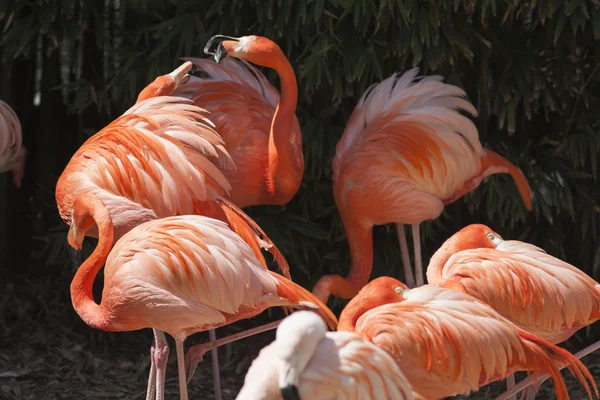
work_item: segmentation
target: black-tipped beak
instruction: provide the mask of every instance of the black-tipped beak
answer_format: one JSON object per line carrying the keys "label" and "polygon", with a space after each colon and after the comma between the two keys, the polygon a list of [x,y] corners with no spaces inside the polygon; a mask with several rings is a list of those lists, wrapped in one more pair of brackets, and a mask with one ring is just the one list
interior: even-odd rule
{"label": "black-tipped beak", "polygon": [[287,386],[279,389],[284,400],[301,400],[297,387],[293,385],[289,385]]}
{"label": "black-tipped beak", "polygon": [[215,36],[211,37],[205,46],[204,51],[205,55],[214,55],[214,52],[211,51],[211,47],[213,46],[213,42],[217,44],[219,44],[224,40],[228,40],[239,41],[239,38],[232,37],[223,35],[213,35]]}
{"label": "black-tipped beak", "polygon": [[70,256],[75,267],[77,269],[80,267],[83,262],[83,253],[82,249],[76,249],[70,246],[68,246]]}
{"label": "black-tipped beak", "polygon": [[217,63],[220,63],[221,60],[227,56],[227,51],[223,45],[224,44],[220,43],[217,48],[214,54],[214,58]]}

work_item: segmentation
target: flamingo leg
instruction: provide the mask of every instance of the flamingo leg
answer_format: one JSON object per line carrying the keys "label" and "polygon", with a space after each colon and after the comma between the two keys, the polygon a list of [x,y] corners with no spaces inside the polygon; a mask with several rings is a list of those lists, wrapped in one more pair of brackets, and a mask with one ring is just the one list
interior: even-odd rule
{"label": "flamingo leg", "polygon": [[410,260],[405,230],[403,224],[396,223],[396,227],[398,239],[400,243],[400,246],[405,277],[405,281],[406,285],[410,288],[415,288],[415,281]]}
{"label": "flamingo leg", "polygon": [[[515,385],[515,378],[514,374],[511,375],[506,378],[506,380],[507,390],[511,390]],[[515,394],[510,400],[517,400],[517,398]]]}
{"label": "flamingo leg", "polygon": [[148,382],[146,400],[153,400],[155,394],[156,386],[156,364],[154,360],[155,358],[156,340],[157,339],[153,338],[153,343],[151,347],[150,356],[151,354],[150,360],[151,360],[149,377]]}
{"label": "flamingo leg", "polygon": [[[222,400],[221,388],[220,377],[219,365],[218,354],[218,350],[216,346],[215,348],[211,349],[211,357],[213,372],[213,380],[216,400]],[[209,331],[209,339],[212,343],[216,341],[216,332],[214,329]]]}
{"label": "flamingo leg", "polygon": [[270,330],[275,329],[281,322],[284,319],[273,322],[257,327],[213,341],[190,347],[185,358],[187,380],[188,384],[195,372],[197,365],[203,359],[203,355],[208,351],[228,343],[261,333]]}
{"label": "flamingo leg", "polygon": [[178,372],[180,393],[180,400],[188,400],[188,395],[187,386],[185,365],[184,358],[184,353],[183,340],[176,339],[176,348],[178,368]]}
{"label": "flamingo leg", "polygon": [[154,361],[156,368],[156,400],[164,400],[164,392],[166,372],[166,368],[168,360],[169,350],[168,344],[163,332],[158,330],[153,329],[155,337]]}
{"label": "flamingo leg", "polygon": [[[532,385],[536,384],[540,385],[551,376],[549,374],[545,374],[540,377],[536,379],[536,376],[531,376],[521,381],[518,385],[497,397],[495,400],[509,400],[513,396]],[[588,346],[574,355],[578,360],[589,354],[600,348],[600,341],[598,341]],[[565,365],[560,367],[561,370],[565,368]]]}
{"label": "flamingo leg", "polygon": [[415,269],[416,281],[417,287],[424,286],[424,276],[423,271],[421,250],[420,237],[420,224],[412,224],[413,243],[414,247]]}

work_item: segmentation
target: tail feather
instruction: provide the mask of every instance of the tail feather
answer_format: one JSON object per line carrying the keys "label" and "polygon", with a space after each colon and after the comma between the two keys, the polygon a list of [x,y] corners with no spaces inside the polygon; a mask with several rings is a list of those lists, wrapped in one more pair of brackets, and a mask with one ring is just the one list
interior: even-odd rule
{"label": "tail feather", "polygon": [[309,291],[289,280],[271,271],[268,272],[279,282],[278,289],[278,295],[288,300],[293,304],[297,305],[297,308],[303,308],[317,312],[327,324],[332,331],[337,327],[338,321],[333,313],[322,301]]}
{"label": "tail feather", "polygon": [[569,395],[564,380],[560,372],[560,366],[565,365],[584,387],[591,400],[592,396],[588,380],[590,381],[598,399],[598,389],[594,380],[589,371],[581,361],[568,351],[550,343],[530,333],[521,330],[519,334],[526,347],[526,358],[528,361],[528,366],[533,370],[542,370],[550,374],[555,386],[555,392],[559,400],[564,399],[569,400]]}
{"label": "tail feather", "polygon": [[255,221],[252,219],[240,209],[228,200],[220,199],[217,201],[230,222],[230,226],[236,226],[233,230],[241,236],[252,248],[256,252],[260,254],[259,259],[266,268],[266,263],[260,249],[262,248],[268,251],[273,256],[283,275],[290,281],[291,277],[289,270],[289,266],[284,257],[271,240]]}
{"label": "tail feather", "polygon": [[484,177],[496,173],[509,173],[512,177],[516,184],[521,197],[528,211],[532,209],[531,202],[532,198],[532,194],[530,186],[522,171],[498,154],[488,149],[485,149],[485,155],[483,159],[484,165]]}

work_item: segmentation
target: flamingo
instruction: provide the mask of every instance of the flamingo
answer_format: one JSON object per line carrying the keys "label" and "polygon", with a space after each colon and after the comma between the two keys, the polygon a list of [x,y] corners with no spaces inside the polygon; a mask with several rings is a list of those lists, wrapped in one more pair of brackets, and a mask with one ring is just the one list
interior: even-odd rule
{"label": "flamingo", "polygon": [[[80,249],[87,230],[96,224],[100,230],[98,246],[77,271],[70,287],[73,306],[80,317],[91,327],[107,331],[128,331],[151,328],[157,333],[167,332],[175,339],[179,374],[180,399],[188,400],[183,353],[183,341],[193,333],[223,326],[239,320],[257,315],[269,307],[284,306],[316,309],[333,329],[337,321],[332,312],[311,293],[287,279],[265,268],[249,246],[222,221],[202,216],[189,215],[169,217],[143,223],[122,236],[111,251],[114,230],[111,215],[102,200],[91,192],[82,195],[75,200],[73,219],[68,235],[68,242],[74,249]],[[95,303],[92,292],[93,280],[106,261],[103,292],[100,304]],[[159,391],[164,387],[165,366],[158,364],[156,374]],[[236,340],[239,335],[233,335],[232,340]]]}
{"label": "flamingo", "polygon": [[403,224],[412,224],[417,286],[421,286],[423,282],[419,224],[423,221],[438,218],[444,207],[477,187],[486,176],[498,173],[509,173],[515,181],[521,197],[527,209],[531,209],[531,190],[521,170],[494,152],[481,146],[476,128],[470,119],[460,114],[458,109],[474,116],[477,111],[468,101],[460,97],[465,95],[463,90],[455,86],[443,83],[441,76],[428,76],[415,83],[418,69],[414,68],[401,75],[397,73],[368,89],[360,99],[348,122],[333,159],[333,174],[334,198],[346,231],[351,255],[350,274],[345,278],[335,274],[321,277],[312,291],[325,302],[329,295],[350,299],[367,283],[372,272],[373,258],[372,227],[377,224],[396,223],[407,285],[414,288],[415,281],[411,267]]}
{"label": "flamingo", "polygon": [[[229,199],[239,207],[267,204],[278,205],[288,203],[300,188],[304,169],[301,130],[295,114],[298,91],[295,75],[292,67],[278,45],[269,39],[255,35],[238,38],[217,35],[210,39],[205,48],[207,55],[215,39],[229,39],[219,44],[215,58],[216,63],[208,59],[186,58],[194,63],[194,68],[205,73],[208,78],[186,77],[186,85],[177,84],[177,72],[159,77],[139,93],[138,102],[157,96],[180,96],[193,100],[196,105],[209,111],[208,118],[215,124],[215,129],[224,140],[224,145],[235,164],[236,168],[228,168],[227,161],[213,160],[231,184]],[[275,69],[279,75],[281,83],[281,96],[260,71],[244,60]],[[215,348],[212,354],[216,388],[220,387],[217,352]],[[210,339],[215,340],[215,331],[210,331]]]}
{"label": "flamingo", "polygon": [[[205,111],[193,105],[191,101],[183,98],[161,96],[140,102],[84,143],[74,155],[58,180],[56,191],[56,200],[61,217],[69,226],[76,211],[76,200],[84,194],[89,194],[88,199],[95,197],[101,200],[110,214],[115,237],[119,238],[133,228],[144,222],[167,216],[187,214],[201,214],[225,221],[250,245],[258,259],[266,266],[260,247],[267,248],[274,256],[285,276],[289,278],[289,269],[282,255],[255,222],[226,198],[231,185],[210,159],[219,159],[230,167],[235,168],[221,139],[205,116]],[[156,362],[166,363],[169,349],[162,337],[155,334],[154,346],[151,352],[151,375]],[[181,82],[192,67],[191,63],[187,63],[176,70],[177,83]],[[94,226],[85,231],[87,236],[98,237],[99,227]],[[148,397],[152,396],[153,386],[149,385]]]}
{"label": "flamingo", "polygon": [[336,399],[409,400],[418,399],[419,395],[414,395],[410,385],[392,357],[383,350],[369,342],[362,340],[358,334],[347,332],[326,332],[326,326],[322,319],[313,312],[305,311],[297,311],[283,320],[277,329],[276,341],[263,348],[247,372],[243,386],[236,399],[241,400],[265,400]]}
{"label": "flamingo", "polygon": [[[468,294],[488,304],[501,314],[521,328],[555,344],[565,341],[578,330],[600,319],[600,287],[597,282],[576,267],[548,254],[542,249],[528,243],[514,240],[505,240],[497,233],[487,226],[480,224],[472,224],[462,229],[449,238],[433,256],[427,269],[427,279],[430,284],[457,290]],[[514,377],[510,377],[508,387],[514,386]],[[500,286],[509,290],[497,290]]]}
{"label": "flamingo", "polygon": [[12,171],[14,185],[19,189],[24,173],[26,150],[22,143],[22,131],[21,124],[15,111],[5,102],[0,99],[0,172]]}
{"label": "flamingo", "polygon": [[[232,186],[229,199],[239,207],[258,205],[280,205],[289,202],[299,189],[303,176],[304,164],[300,126],[295,115],[298,91],[294,70],[277,44],[267,38],[253,35],[238,38],[216,35],[206,44],[205,53],[214,54],[208,51],[216,39],[228,39],[219,43],[215,56],[216,63],[208,59],[185,58],[193,62],[195,70],[202,70],[208,77],[202,78],[191,76],[185,85],[171,85],[172,77],[166,76],[148,86],[139,94],[138,101],[161,95],[181,96],[193,100],[196,105],[209,111],[208,118],[213,122],[237,168],[222,168],[225,176]],[[281,96],[273,85],[268,82],[264,75],[246,61],[277,70],[281,84]],[[223,164],[218,160],[215,164],[221,168]]]}
{"label": "flamingo", "polygon": [[431,285],[427,285],[412,289],[391,277],[380,277],[370,282],[349,302],[340,315],[338,330],[355,332],[385,350],[394,357],[415,391],[428,399],[436,399],[459,394],[466,394],[488,383],[520,370],[549,372],[554,381],[556,394],[559,399],[568,399],[568,393],[559,369],[560,364],[568,365],[571,371],[585,387],[591,399],[591,393],[586,378],[591,382],[597,395],[597,388],[587,368],[569,352],[519,328],[488,305],[464,293]]}

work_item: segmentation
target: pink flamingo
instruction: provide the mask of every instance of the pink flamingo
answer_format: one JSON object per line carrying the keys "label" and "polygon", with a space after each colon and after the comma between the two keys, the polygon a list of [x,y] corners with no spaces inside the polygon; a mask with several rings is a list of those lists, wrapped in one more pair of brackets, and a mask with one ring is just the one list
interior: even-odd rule
{"label": "pink flamingo", "polygon": [[[166,345],[163,332],[167,332],[175,339],[178,364],[180,395],[181,400],[188,400],[183,350],[183,341],[193,333],[217,328],[260,313],[269,307],[284,306],[315,309],[333,329],[338,321],[329,309],[314,295],[285,278],[266,269],[243,239],[222,222],[211,218],[190,215],[169,217],[144,223],[131,230],[119,240],[111,251],[114,230],[111,216],[101,199],[91,194],[84,194],[75,200],[73,220],[68,236],[69,244],[76,249],[80,249],[87,230],[96,225],[100,230],[98,246],[78,270],[71,285],[71,295],[75,310],[90,327],[107,331],[126,331],[153,328],[158,341]],[[157,358],[155,374],[158,398],[163,398],[166,361],[165,354],[155,354]],[[92,292],[93,280],[106,261],[102,302],[96,304]],[[220,344],[239,339],[241,335],[237,334],[227,339],[219,339]],[[267,329],[271,329],[273,324],[268,324]]]}

